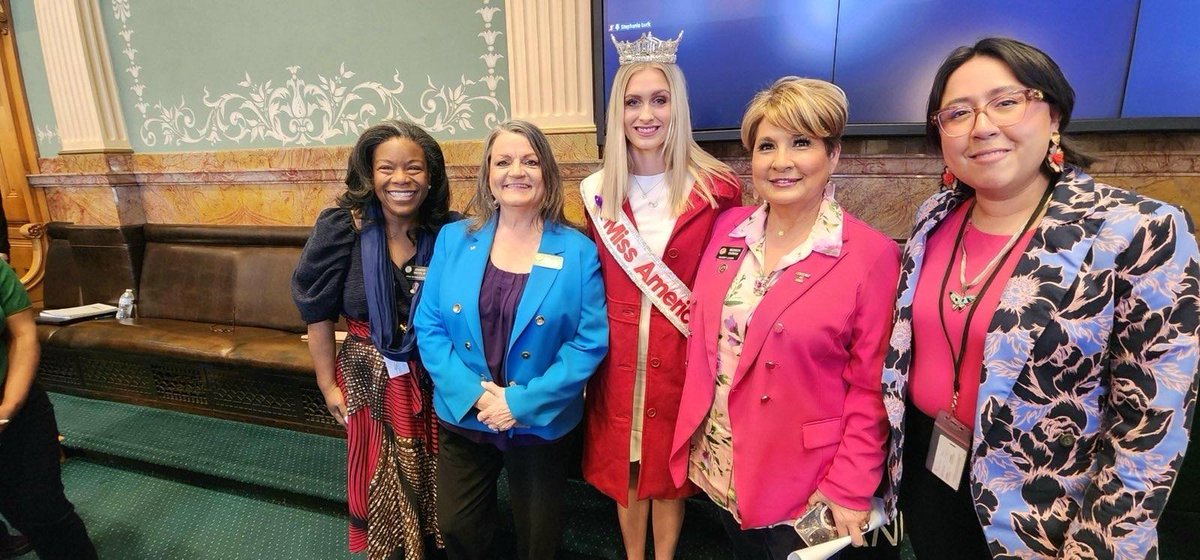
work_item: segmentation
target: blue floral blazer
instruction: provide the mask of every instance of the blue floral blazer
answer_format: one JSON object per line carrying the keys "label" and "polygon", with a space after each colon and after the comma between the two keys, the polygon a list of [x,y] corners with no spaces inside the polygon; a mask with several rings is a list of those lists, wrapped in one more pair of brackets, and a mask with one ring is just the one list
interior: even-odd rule
{"label": "blue floral blazer", "polygon": [[[1200,258],[1188,215],[1173,206],[1103,184],[1069,166],[1055,187],[1045,215],[1006,286],[987,333],[970,458],[970,492],[991,553],[998,558],[1086,557],[1105,558],[1157,557],[1156,525],[1184,457],[1196,401],[1200,324]],[[947,190],[930,197],[917,213],[913,234],[905,250],[899,282],[896,321],[882,378],[890,425],[888,509],[894,517],[902,463],[906,385],[912,357],[912,307],[928,235],[968,195]]]}

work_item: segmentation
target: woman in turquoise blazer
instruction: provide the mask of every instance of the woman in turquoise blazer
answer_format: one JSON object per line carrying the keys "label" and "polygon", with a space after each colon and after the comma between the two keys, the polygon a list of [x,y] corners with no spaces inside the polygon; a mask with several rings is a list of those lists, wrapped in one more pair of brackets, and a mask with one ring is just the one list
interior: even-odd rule
{"label": "woman in turquoise blazer", "polygon": [[434,383],[434,403],[441,425],[438,483],[438,516],[449,558],[492,558],[496,552],[490,549],[498,522],[495,485],[502,468],[507,470],[520,558],[553,558],[561,535],[561,512],[567,474],[567,439],[582,418],[584,385],[608,351],[608,322],[597,251],[592,241],[565,223],[561,178],[544,134],[530,123],[514,121],[501,125],[487,139],[475,197],[470,204],[474,219],[444,226],[438,238],[414,322],[421,355]]}

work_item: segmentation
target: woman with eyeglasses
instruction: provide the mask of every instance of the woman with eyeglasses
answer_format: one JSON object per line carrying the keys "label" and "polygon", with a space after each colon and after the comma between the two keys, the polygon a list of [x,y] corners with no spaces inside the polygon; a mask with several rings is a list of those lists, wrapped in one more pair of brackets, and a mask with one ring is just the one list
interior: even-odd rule
{"label": "woman with eyeglasses", "polygon": [[1157,553],[1156,525],[1183,459],[1195,402],[1200,314],[1200,257],[1187,214],[1173,206],[1097,182],[1082,170],[1091,161],[1062,135],[1070,121],[1075,95],[1057,64],[1035,47],[1011,39],[990,38],[952,52],[937,72],[929,100],[928,138],[945,160],[944,189],[921,205],[902,263],[895,325],[882,379],[891,428],[889,508],[894,514],[897,496],[916,556],[965,558],[1020,557],[1146,558]]}

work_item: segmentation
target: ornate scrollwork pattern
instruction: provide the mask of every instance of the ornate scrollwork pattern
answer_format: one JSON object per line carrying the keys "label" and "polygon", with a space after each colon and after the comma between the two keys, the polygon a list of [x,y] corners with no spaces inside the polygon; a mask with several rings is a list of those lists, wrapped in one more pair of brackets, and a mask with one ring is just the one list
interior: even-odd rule
{"label": "ornate scrollwork pattern", "polygon": [[22,225],[18,231],[25,237],[29,239],[40,239],[45,235],[46,223],[32,222]]}
{"label": "ornate scrollwork pattern", "polygon": [[484,0],[484,7],[475,12],[484,22],[484,30],[478,34],[487,48],[481,57],[487,72],[474,79],[462,75],[457,83],[436,85],[427,74],[425,89],[419,94],[417,109],[411,109],[402,98],[406,86],[397,69],[388,84],[370,80],[354,81],[356,74],[343,63],[331,74],[304,75],[300,64],[287,67],[288,76],[281,82],[255,80],[247,72],[235,91],[216,93],[204,89],[201,108],[194,108],[182,95],[178,103],[145,101],[146,88],[132,42],[133,30],[127,25],[132,13],[129,0],[112,0],[113,13],[122,27],[118,33],[124,40],[128,66],[126,70],[133,78],[131,89],[139,99],[134,105],[144,119],[138,134],[147,146],[174,145],[271,140],[282,146],[303,146],[353,140],[361,131],[383,118],[401,118],[417,123],[432,133],[454,135],[480,127],[489,129],[508,118],[508,110],[496,96],[497,86],[506,78],[496,75],[495,66],[505,56],[495,51],[494,42],[502,32],[493,30],[491,21],[501,9]]}

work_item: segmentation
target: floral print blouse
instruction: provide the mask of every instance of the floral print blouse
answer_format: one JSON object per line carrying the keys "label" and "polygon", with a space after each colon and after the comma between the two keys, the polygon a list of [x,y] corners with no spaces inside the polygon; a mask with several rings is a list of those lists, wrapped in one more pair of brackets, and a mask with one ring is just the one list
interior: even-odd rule
{"label": "floral print blouse", "polygon": [[808,237],[789,253],[780,258],[772,270],[764,271],[766,233],[764,229],[769,207],[765,204],[738,225],[729,237],[745,237],[750,256],[743,262],[725,297],[718,334],[717,366],[714,401],[707,416],[693,437],[690,446],[688,477],[718,505],[725,509],[740,523],[733,477],[733,439],[728,412],[729,394],[748,325],[757,306],[785,269],[816,252],[835,257],[840,254],[843,236],[843,211],[834,197],[835,186],[831,183],[825,187],[818,217]]}

